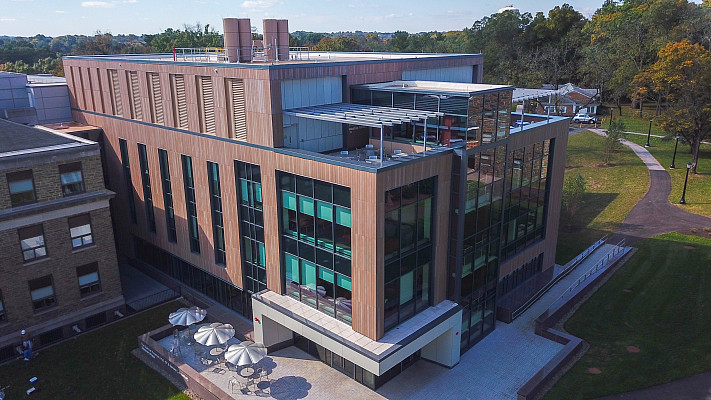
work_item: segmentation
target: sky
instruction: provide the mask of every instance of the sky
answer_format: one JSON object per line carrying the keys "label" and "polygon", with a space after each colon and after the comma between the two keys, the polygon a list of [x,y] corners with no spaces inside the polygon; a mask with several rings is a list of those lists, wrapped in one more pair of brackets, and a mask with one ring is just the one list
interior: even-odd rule
{"label": "sky", "polygon": [[[222,32],[222,17],[248,17],[261,33],[262,18],[288,18],[290,31],[304,30],[317,32],[360,31],[392,32],[402,30],[410,32],[460,30],[465,27],[469,27],[477,20],[496,12],[502,7],[512,4],[523,12],[534,14],[539,10],[545,13],[553,7],[563,3],[555,0],[510,0],[492,1],[470,0],[441,0],[437,1],[405,0],[208,0],[0,0],[0,35],[19,36],[33,36],[39,33],[49,36],[58,36],[68,34],[93,34],[98,31],[119,34],[159,33],[168,28],[180,29],[185,24],[192,25],[196,23],[207,24]],[[601,4],[602,0],[567,0],[573,7],[589,18]]]}

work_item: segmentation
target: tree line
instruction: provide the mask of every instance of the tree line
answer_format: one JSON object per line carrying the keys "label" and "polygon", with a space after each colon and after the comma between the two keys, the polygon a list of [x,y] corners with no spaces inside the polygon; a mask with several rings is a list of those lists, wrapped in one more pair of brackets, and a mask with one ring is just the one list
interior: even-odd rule
{"label": "tree line", "polygon": [[[349,32],[327,33],[297,31],[291,33],[291,46],[305,46],[317,51],[341,51],[479,53],[484,55],[484,82],[515,85],[521,87],[539,87],[543,84],[561,85],[570,81],[580,86],[599,89],[603,102],[615,105],[621,116],[623,104],[631,102],[641,113],[644,104],[652,104],[663,128],[671,135],[680,135],[694,156],[694,172],[701,141],[709,139],[711,132],[708,122],[711,118],[711,0],[698,4],[685,0],[606,0],[589,19],[566,3],[535,15],[513,11],[492,14],[474,22],[471,27],[456,31],[408,33]],[[0,37],[0,62],[3,70],[31,73],[53,73],[62,76],[61,59],[62,55],[168,52],[174,47],[220,47],[223,42],[222,35],[208,25],[197,24],[152,35],[114,35],[98,32],[93,36],[70,35],[51,38],[41,35],[29,38]]]}

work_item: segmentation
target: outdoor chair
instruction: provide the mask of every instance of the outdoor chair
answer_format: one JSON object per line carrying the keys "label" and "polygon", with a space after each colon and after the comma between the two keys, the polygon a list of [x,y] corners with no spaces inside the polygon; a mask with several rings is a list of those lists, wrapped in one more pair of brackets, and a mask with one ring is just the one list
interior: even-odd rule
{"label": "outdoor chair", "polygon": [[233,376],[229,379],[228,383],[231,393],[234,394],[235,392],[235,387],[237,387],[240,392],[244,394],[248,390],[246,385],[235,376]]}
{"label": "outdoor chair", "polygon": [[265,378],[267,382],[269,382],[268,371],[262,368],[259,368],[257,371],[259,382],[264,381]]}

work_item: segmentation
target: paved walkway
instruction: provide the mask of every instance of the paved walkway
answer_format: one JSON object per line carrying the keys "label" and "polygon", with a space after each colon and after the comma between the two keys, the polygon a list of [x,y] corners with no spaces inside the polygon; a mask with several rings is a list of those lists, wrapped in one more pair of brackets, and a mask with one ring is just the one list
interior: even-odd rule
{"label": "paved walkway", "polygon": [[[690,229],[695,228],[702,233],[704,227],[711,227],[711,218],[688,212],[670,203],[668,199],[671,192],[671,176],[646,148],[626,140],[620,142],[635,152],[648,168],[650,173],[650,187],[645,195],[630,212],[620,226],[618,230],[609,240],[613,243],[623,238],[630,244],[640,240],[661,234],[675,231],[689,233]],[[595,133],[605,137],[605,131],[598,129],[589,129]]]}
{"label": "paved walkway", "polygon": [[511,324],[497,322],[495,330],[462,356],[460,363],[451,370],[423,360],[419,361],[379,389],[378,393],[388,398],[427,399],[480,399],[484,400],[497,399],[516,399],[518,390],[542,367],[562,350],[562,345],[534,334],[534,321],[576,280],[591,268],[615,246],[607,244],[600,247],[566,277],[556,284],[538,301]]}
{"label": "paved walkway", "polygon": [[602,398],[597,400],[711,400],[711,373],[705,373],[682,379],[670,383],[632,392]]}

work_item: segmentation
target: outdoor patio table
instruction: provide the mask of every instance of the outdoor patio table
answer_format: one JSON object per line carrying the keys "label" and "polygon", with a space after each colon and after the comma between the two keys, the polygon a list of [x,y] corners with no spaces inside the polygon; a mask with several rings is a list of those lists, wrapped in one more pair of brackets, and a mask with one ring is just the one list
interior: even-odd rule
{"label": "outdoor patio table", "polygon": [[220,347],[215,347],[217,348],[214,348],[209,351],[210,355],[214,356],[218,356],[222,354],[224,351],[224,349]]}
{"label": "outdoor patio table", "polygon": [[239,375],[246,378],[251,377],[253,374],[254,376],[254,368],[250,367],[244,367],[239,371]]}

